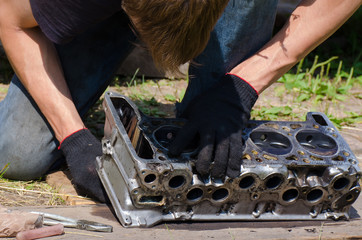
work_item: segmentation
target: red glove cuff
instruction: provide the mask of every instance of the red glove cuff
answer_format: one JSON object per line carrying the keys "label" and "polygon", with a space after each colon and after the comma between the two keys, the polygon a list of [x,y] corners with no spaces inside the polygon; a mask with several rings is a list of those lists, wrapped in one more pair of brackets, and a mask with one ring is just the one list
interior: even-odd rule
{"label": "red glove cuff", "polygon": [[60,143],[58,147],[58,150],[62,149],[61,148],[62,143],[69,137],[75,133],[76,133],[82,130],[86,129],[88,128],[82,128],[80,129],[75,131],[64,138]]}
{"label": "red glove cuff", "polygon": [[255,91],[258,96],[259,96],[259,94],[257,90],[247,81],[239,76],[235,74],[229,73],[224,74],[227,75],[232,75],[239,78],[245,82],[250,86],[251,86],[254,91]]}

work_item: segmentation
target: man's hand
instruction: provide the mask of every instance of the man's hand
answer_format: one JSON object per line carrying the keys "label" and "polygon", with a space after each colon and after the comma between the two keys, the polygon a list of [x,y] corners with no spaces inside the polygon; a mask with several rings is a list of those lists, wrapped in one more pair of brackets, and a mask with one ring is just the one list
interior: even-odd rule
{"label": "man's hand", "polygon": [[65,156],[66,160],[72,176],[73,177],[72,182],[75,186],[77,191],[80,195],[86,196],[97,199],[101,202],[107,202],[108,200],[107,195],[98,176],[96,169],[96,157],[102,155],[102,149],[101,144],[91,133],[88,129],[82,129],[66,137],[61,143],[60,148],[63,152]]}
{"label": "man's hand", "polygon": [[257,92],[247,83],[235,75],[225,75],[222,80],[210,89],[193,100],[189,105],[181,117],[188,119],[187,123],[178,133],[174,141],[169,148],[170,155],[179,155],[192,139],[198,134],[200,135],[200,151],[196,163],[196,170],[202,175],[206,175],[211,171],[211,176],[218,178],[222,177],[226,175],[232,178],[237,177],[240,173],[240,168],[244,143],[242,139],[242,130],[250,117],[250,111],[258,97]]}

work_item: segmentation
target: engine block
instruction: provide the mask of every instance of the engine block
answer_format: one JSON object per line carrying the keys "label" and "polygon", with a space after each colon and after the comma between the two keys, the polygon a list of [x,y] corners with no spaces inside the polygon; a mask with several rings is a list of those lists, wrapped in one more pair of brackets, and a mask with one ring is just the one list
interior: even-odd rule
{"label": "engine block", "polygon": [[106,114],[105,135],[102,141],[103,155],[97,159],[98,172],[118,218],[124,227],[149,227],[164,221],[188,220],[193,221],[213,221],[304,220],[349,219],[349,209],[360,194],[359,180],[361,175],[357,160],[349,147],[337,130],[323,113],[309,112],[304,122],[281,121],[249,121],[243,133],[246,146],[242,157],[241,174],[238,178],[212,179],[199,176],[193,167],[198,145],[197,141],[190,143],[186,150],[177,158],[168,156],[168,146],[185,122],[183,119],[171,118],[156,118],[145,116],[127,97],[107,91],[103,105]]}

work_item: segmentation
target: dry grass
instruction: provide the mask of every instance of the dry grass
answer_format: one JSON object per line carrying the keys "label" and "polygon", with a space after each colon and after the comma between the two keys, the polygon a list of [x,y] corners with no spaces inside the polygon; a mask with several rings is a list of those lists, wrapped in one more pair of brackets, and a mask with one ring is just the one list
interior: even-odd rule
{"label": "dry grass", "polygon": [[53,188],[44,181],[14,181],[6,179],[0,178],[0,204],[4,206],[26,206],[47,205],[51,206],[58,205],[65,205],[65,202],[62,197],[62,194],[59,194],[56,189]]}

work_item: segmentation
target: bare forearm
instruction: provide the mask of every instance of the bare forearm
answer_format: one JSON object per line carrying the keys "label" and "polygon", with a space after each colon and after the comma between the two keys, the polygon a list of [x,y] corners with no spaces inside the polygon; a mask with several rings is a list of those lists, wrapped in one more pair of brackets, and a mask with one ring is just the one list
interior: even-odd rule
{"label": "bare forearm", "polygon": [[44,35],[38,27],[32,27],[37,24],[27,13],[19,17],[13,17],[14,9],[17,5],[10,4],[6,4],[6,0],[1,2],[0,18],[0,37],[8,57],[12,65],[14,70],[30,94],[33,98],[53,129],[58,140],[61,140],[71,133],[83,127],[82,121],[72,101],[70,93],[64,78],[61,66],[55,49],[53,45]]}
{"label": "bare forearm", "polygon": [[45,38],[38,28],[33,28],[23,31],[17,31],[11,34],[7,35],[2,40],[10,61],[16,73],[37,104],[40,109],[52,127],[59,141],[72,132],[84,126],[77,112],[73,103],[68,89],[54,48],[50,42]]}
{"label": "bare forearm", "polygon": [[361,4],[362,0],[304,0],[292,14],[287,24],[257,53],[234,68],[231,73],[239,75],[245,79],[260,93],[278,79],[301,59],[332,34],[356,11]]}

